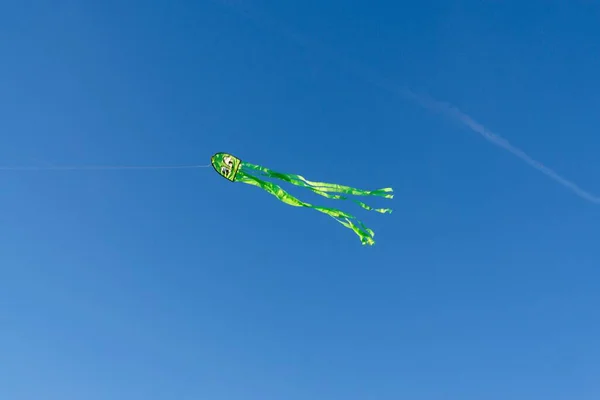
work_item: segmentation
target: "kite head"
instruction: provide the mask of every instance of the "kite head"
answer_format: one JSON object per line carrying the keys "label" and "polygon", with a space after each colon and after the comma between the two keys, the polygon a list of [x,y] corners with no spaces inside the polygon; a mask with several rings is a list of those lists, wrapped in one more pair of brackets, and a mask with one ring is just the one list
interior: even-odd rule
{"label": "kite head", "polygon": [[239,169],[241,165],[241,160],[234,156],[226,153],[215,153],[211,158],[211,163],[214,169],[222,176],[232,182],[234,181]]}

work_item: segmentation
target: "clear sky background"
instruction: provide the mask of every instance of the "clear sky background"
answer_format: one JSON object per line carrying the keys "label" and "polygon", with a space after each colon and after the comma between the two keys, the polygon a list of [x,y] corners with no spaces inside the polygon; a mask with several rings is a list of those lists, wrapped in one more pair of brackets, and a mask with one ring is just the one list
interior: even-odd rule
{"label": "clear sky background", "polygon": [[[363,248],[355,234],[318,212],[286,206],[258,188],[226,182],[211,169],[147,171],[1,171],[0,182],[0,398],[8,400],[292,400],[323,399],[592,400],[600,397],[600,206],[583,199],[466,127],[387,90],[396,85],[448,102],[594,195],[600,193],[600,78],[600,7],[593,2],[523,1],[369,1],[313,0],[51,1],[1,1],[0,6],[0,165],[156,165],[207,164],[212,153],[225,150],[249,161],[315,179],[369,188],[394,186],[395,200],[374,202],[394,207],[394,215],[371,214],[351,204],[341,204],[375,230],[377,245]],[[378,86],[352,68],[361,63],[390,87]],[[315,199],[301,190],[291,191],[304,199]]]}

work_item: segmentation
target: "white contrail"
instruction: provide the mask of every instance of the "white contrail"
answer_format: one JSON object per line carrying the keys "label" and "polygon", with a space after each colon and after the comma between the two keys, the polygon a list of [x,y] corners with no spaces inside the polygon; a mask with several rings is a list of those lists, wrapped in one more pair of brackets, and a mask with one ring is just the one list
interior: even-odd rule
{"label": "white contrail", "polygon": [[481,124],[454,106],[423,95],[417,95],[411,92],[404,91],[404,95],[412,98],[424,107],[433,111],[438,111],[458,121],[493,144],[509,152],[524,161],[532,167],[560,184],[582,198],[596,204],[600,204],[600,197],[594,195],[584,190],[574,183],[563,177],[551,169],[531,157],[522,150],[512,145],[509,141],[489,130]]}

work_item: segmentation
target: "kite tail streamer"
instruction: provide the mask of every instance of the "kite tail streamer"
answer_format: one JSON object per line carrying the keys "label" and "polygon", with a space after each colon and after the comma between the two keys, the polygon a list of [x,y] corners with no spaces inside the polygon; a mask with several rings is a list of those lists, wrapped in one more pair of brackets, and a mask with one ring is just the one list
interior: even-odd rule
{"label": "kite tail streamer", "polygon": [[293,196],[276,184],[261,179],[247,173],[245,171],[239,170],[236,176],[236,181],[241,182],[259,187],[278,198],[281,201],[289,205],[299,207],[307,207],[321,212],[330,216],[344,226],[354,231],[360,238],[362,245],[374,245],[374,232],[353,216],[338,209],[316,206],[302,201]]}
{"label": "kite tail streamer", "polygon": [[246,162],[241,162],[241,169],[246,172],[255,171],[259,172],[262,176],[266,177],[279,179],[290,183],[294,185],[306,188],[321,196],[332,199],[339,200],[351,200],[363,208],[381,213],[390,213],[393,211],[387,208],[374,208],[360,201],[353,199],[348,199],[347,197],[329,193],[340,193],[361,196],[375,196],[389,199],[393,198],[393,188],[385,188],[374,190],[364,190],[342,185],[322,182],[316,182],[310,181],[302,176],[295,174],[281,173],[262,166],[253,164]]}

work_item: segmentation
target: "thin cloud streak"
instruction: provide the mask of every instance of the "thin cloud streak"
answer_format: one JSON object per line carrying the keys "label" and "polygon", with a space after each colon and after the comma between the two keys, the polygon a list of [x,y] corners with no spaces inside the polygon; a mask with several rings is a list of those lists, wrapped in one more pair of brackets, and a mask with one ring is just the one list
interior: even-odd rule
{"label": "thin cloud streak", "polygon": [[490,142],[494,145],[507,151],[522,160],[535,169],[552,179],[578,196],[586,200],[595,204],[600,204],[600,197],[594,195],[588,192],[569,180],[563,177],[545,165],[531,157],[522,150],[512,145],[509,141],[497,134],[491,131],[468,115],[459,110],[458,108],[450,104],[439,101],[427,96],[419,95],[405,91],[404,95],[411,97],[422,106],[432,111],[437,111],[461,123]]}

